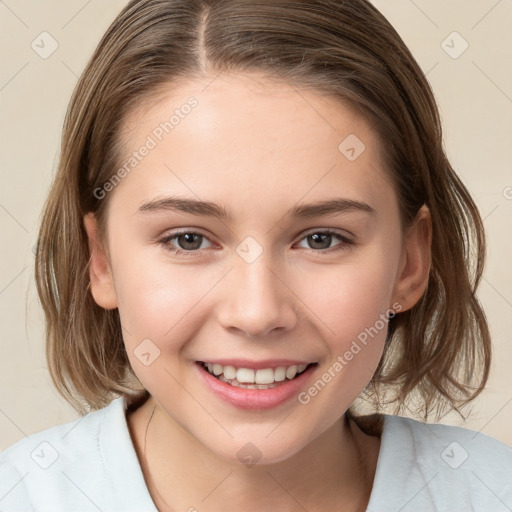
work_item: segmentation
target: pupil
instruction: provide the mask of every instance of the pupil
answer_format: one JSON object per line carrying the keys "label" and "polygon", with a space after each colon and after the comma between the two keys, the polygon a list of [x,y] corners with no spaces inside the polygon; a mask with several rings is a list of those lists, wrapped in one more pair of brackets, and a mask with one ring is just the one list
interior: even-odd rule
{"label": "pupil", "polygon": [[[314,235],[309,235],[310,242],[312,242],[313,248],[321,249],[325,249],[329,248],[331,241],[331,236],[333,235],[325,234],[312,234]],[[314,245],[318,243],[322,244],[322,242],[318,240],[323,237],[324,238],[323,245],[324,243],[324,247],[318,247]],[[327,241],[327,243],[325,246],[325,241]]]}
{"label": "pupil", "polygon": [[[182,248],[186,249],[195,250],[199,248],[201,244],[201,241],[202,235],[195,234],[191,233],[188,233],[184,234],[178,236],[179,244]],[[186,244],[190,244],[194,245],[194,238],[196,238],[196,236],[199,240],[199,244],[197,245],[197,239],[195,243],[197,247],[190,247]],[[183,245],[182,243],[183,239],[185,241]]]}

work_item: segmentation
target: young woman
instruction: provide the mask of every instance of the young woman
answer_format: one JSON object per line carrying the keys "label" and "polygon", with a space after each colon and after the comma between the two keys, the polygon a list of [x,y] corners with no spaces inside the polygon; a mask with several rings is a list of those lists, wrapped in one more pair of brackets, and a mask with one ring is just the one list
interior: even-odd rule
{"label": "young woman", "polygon": [[[486,319],[475,295],[484,262],[484,232],[475,204],[445,157],[437,108],[427,81],[402,40],[380,13],[366,0],[132,0],[111,25],[79,81],[65,121],[59,169],[46,204],[37,247],[36,278],[47,322],[47,352],[50,371],[57,388],[84,416],[78,421],[46,430],[16,443],[0,455],[0,510],[202,511],[426,511],[511,510],[512,452],[502,443],[472,430],[423,422],[452,409],[459,410],[482,391],[489,373],[491,346]],[[396,403],[396,414],[414,406],[419,420],[387,414],[362,415],[355,406],[357,397],[375,404]]]}

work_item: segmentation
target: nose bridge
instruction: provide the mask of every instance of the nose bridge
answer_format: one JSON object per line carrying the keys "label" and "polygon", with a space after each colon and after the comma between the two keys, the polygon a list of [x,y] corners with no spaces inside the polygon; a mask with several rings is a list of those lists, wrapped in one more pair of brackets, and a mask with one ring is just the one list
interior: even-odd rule
{"label": "nose bridge", "polygon": [[234,257],[234,267],[230,275],[229,291],[225,296],[219,319],[224,327],[244,331],[246,335],[251,337],[264,336],[277,329],[282,330],[290,329],[296,323],[296,317],[292,303],[293,299],[291,293],[282,281],[283,277],[279,276],[279,268],[270,250],[266,250],[253,239],[242,242],[237,248],[237,253]]}

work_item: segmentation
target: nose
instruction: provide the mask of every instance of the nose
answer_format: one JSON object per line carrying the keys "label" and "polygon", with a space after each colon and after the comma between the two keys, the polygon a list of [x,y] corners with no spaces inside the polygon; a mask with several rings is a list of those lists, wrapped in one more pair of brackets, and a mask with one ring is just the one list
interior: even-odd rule
{"label": "nose", "polygon": [[265,250],[256,261],[248,263],[236,255],[233,269],[227,277],[223,299],[218,311],[218,320],[224,328],[235,333],[243,333],[245,337],[262,339],[275,334],[282,334],[295,326],[297,322],[297,316],[294,302],[295,298],[291,287],[286,281],[286,277],[280,267],[272,263],[271,258]]}

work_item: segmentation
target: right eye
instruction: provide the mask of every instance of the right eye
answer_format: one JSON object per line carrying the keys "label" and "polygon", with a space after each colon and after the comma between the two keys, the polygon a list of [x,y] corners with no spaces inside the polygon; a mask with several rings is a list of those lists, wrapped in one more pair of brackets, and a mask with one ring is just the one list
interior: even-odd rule
{"label": "right eye", "polygon": [[[203,235],[193,231],[185,231],[181,231],[172,233],[167,235],[158,241],[158,243],[173,254],[179,254],[196,255],[197,252],[205,248],[201,248],[203,240],[209,240]],[[176,239],[178,247],[172,243]]]}

